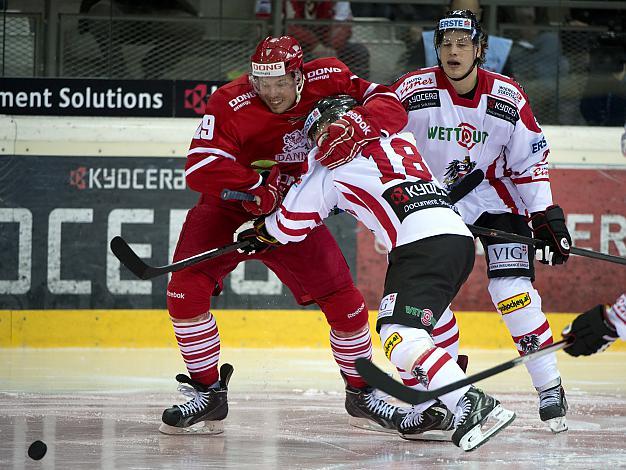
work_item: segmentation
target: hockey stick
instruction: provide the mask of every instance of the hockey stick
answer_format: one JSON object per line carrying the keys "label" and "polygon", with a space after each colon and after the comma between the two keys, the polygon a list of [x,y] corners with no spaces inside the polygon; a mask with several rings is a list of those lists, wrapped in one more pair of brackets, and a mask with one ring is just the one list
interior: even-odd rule
{"label": "hockey stick", "polygon": [[[166,273],[175,272],[203,261],[223,255],[244,247],[252,242],[248,240],[234,243],[220,247],[211,249],[193,256],[178,261],[174,263],[156,267],[148,265],[136,254],[122,237],[116,236],[111,240],[110,245],[111,250],[121,263],[129,269],[134,275],[143,280],[150,279]],[[468,193],[481,182],[484,176],[481,171],[476,171],[466,176],[462,182],[468,181],[462,186],[460,184],[452,190],[450,194],[460,185],[462,189],[456,191],[456,197],[462,197]],[[250,201],[255,199],[254,195],[243,192],[224,189],[221,193],[221,198],[225,200],[245,200]]]}
{"label": "hockey stick", "polygon": [[503,363],[437,389],[424,391],[408,387],[394,379],[367,359],[358,357],[355,362],[356,370],[369,385],[382,391],[404,402],[415,405],[420,404],[450,392],[500,373],[550,353],[555,352],[568,346],[574,339],[567,338],[545,347]]}
{"label": "hockey stick", "polygon": [[[455,186],[449,191],[448,195],[453,205],[468,194],[480,184],[484,178],[484,174],[482,170],[478,169],[467,175]],[[255,200],[255,196],[246,192],[224,189],[221,193],[221,198],[224,200],[228,200],[251,201]]]}
{"label": "hockey stick", "polygon": [[150,279],[167,273],[174,272],[206,260],[218,257],[249,245],[252,241],[246,240],[236,242],[220,247],[211,249],[193,256],[178,261],[171,264],[155,267],[149,265],[139,258],[136,254],[122,237],[116,236],[111,240],[110,245],[111,250],[121,263],[129,269],[134,275],[143,280]]}
{"label": "hockey stick", "polygon": [[[543,246],[544,241],[516,234],[493,229],[486,228],[474,225],[468,224],[467,225],[471,232],[475,235],[497,238],[510,241],[528,245],[534,247]],[[572,246],[570,249],[570,253],[576,255],[605,261],[623,265],[626,265],[626,258],[621,257]]]}

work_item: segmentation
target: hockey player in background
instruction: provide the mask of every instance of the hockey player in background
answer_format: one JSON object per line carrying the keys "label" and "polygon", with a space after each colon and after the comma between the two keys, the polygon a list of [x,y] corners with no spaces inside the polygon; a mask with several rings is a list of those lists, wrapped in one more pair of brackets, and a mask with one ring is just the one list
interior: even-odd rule
{"label": "hockey player in background", "polygon": [[[439,66],[408,72],[391,86],[407,109],[409,120],[406,130],[415,136],[417,147],[437,178],[449,189],[459,183],[465,175],[475,169],[482,169],[486,176],[482,184],[459,202],[458,207],[465,222],[527,236],[531,235],[530,222],[534,237],[544,241],[544,247],[535,252],[540,262],[551,265],[565,263],[569,255],[571,242],[562,208],[552,202],[547,160],[549,145],[531,110],[527,95],[513,79],[482,69],[487,42],[479,24],[471,10],[450,11],[439,22],[434,37]],[[534,278],[533,253],[523,244],[504,242],[498,239],[480,237],[485,250],[490,297],[508,328],[520,354],[526,354],[553,342],[552,331],[542,310],[541,297],[532,284]],[[567,430],[566,415],[567,405],[555,354],[525,364],[539,396],[539,416],[556,433]]]}
{"label": "hockey player in background", "polygon": [[574,342],[563,350],[573,356],[587,356],[604,350],[618,338],[626,341],[626,294],[622,294],[613,305],[598,305],[580,315],[562,331],[564,337],[574,336]]}
{"label": "hockey player in background", "polygon": [[[342,119],[351,119],[356,103],[351,97],[343,95],[324,99],[318,102],[306,120],[305,129],[311,142],[316,144],[308,157],[309,167],[307,173],[292,186],[279,209],[264,219],[255,222],[254,227],[240,234],[239,240],[250,239],[250,250],[261,250],[280,244],[300,243],[310,236],[335,207],[345,210],[366,225],[387,248],[389,263],[377,321],[377,327],[386,356],[399,370],[410,373],[423,387],[435,389],[464,378],[465,374],[451,355],[433,341],[432,333],[445,310],[471,271],[474,263],[474,248],[473,237],[452,204],[446,192],[432,175],[415,147],[415,140],[410,133],[392,134],[368,143],[352,161],[330,169],[316,161],[319,148]],[[471,385],[439,397],[445,406],[435,403],[422,413],[417,406],[405,414],[399,422],[398,430],[403,438],[411,439],[420,438],[421,433],[434,429],[454,429],[452,441],[466,451],[476,448],[510,423],[516,415],[502,407],[497,400]]]}
{"label": "hockey player in background", "polygon": [[[406,125],[406,113],[394,93],[385,87],[355,77],[341,61],[330,58],[303,63],[301,48],[295,38],[284,37],[261,40],[252,56],[250,73],[223,86],[210,96],[202,120],[191,142],[186,165],[186,181],[189,188],[200,194],[198,202],[188,213],[177,244],[174,261],[232,242],[234,234],[241,225],[263,214],[272,212],[280,203],[291,178],[300,176],[307,155],[306,142],[302,129],[307,112],[320,97],[340,93],[350,94],[360,103],[345,128],[330,139],[324,155],[328,163],[347,158],[382,132],[394,133]],[[354,285],[346,262],[328,229],[321,225],[304,241],[261,254],[249,255],[234,252],[174,273],[167,287],[167,304],[180,350],[190,376],[178,375],[182,390],[191,400],[164,410],[160,430],[165,433],[221,432],[227,412],[227,383],[233,367],[223,365],[221,381],[218,372],[220,341],[216,321],[210,311],[212,297],[221,291],[224,277],[242,261],[256,259],[262,262],[286,284],[300,305],[317,303],[329,322],[331,350],[346,383],[346,408],[354,425],[395,431],[397,408],[378,398],[356,372],[354,362],[357,357],[371,358],[371,339],[368,323],[368,310],[363,297]],[[220,200],[220,193],[225,188],[253,193],[259,202],[235,202]],[[259,161],[275,163],[264,179],[255,169]]]}

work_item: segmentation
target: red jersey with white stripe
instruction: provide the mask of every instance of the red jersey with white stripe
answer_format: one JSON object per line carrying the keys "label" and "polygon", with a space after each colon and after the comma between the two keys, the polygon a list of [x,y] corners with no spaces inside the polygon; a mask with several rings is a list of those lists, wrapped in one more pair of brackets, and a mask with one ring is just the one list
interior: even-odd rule
{"label": "red jersey with white stripe", "polygon": [[549,147],[544,135],[533,115],[526,95],[516,82],[502,75],[478,68],[478,81],[473,100],[458,96],[447,77],[438,66],[407,73],[392,86],[410,116],[405,131],[411,132],[416,137],[417,147],[438,179],[449,189],[474,169],[483,169],[486,180],[457,204],[466,222],[474,222],[483,212],[524,214],[543,210],[552,203],[547,162]]}
{"label": "red jersey with white stripe", "polygon": [[402,133],[380,139],[367,145],[355,159],[330,171],[315,160],[316,148],[309,155],[309,168],[306,174],[291,187],[280,208],[266,218],[266,226],[269,233],[282,243],[302,241],[336,206],[353,215],[371,230],[388,251],[398,246],[436,235],[451,234],[473,237],[459,215],[454,211],[446,192],[432,175],[415,146],[415,140],[410,133]]}
{"label": "red jersey with white stripe", "polygon": [[324,58],[305,63],[303,69],[305,81],[299,103],[283,114],[274,114],[257,96],[245,75],[221,87],[209,97],[203,118],[191,143],[186,165],[186,178],[189,188],[207,195],[218,196],[222,189],[246,191],[259,185],[261,181],[259,174],[251,169],[251,163],[260,160],[270,160],[278,162],[282,172],[298,176],[302,173],[307,154],[306,139],[302,131],[305,119],[313,105],[321,98],[339,94],[349,94],[366,107],[381,128],[390,133],[397,132],[406,124],[406,113],[396,96],[389,88],[366,81],[356,76],[339,60],[332,58]]}

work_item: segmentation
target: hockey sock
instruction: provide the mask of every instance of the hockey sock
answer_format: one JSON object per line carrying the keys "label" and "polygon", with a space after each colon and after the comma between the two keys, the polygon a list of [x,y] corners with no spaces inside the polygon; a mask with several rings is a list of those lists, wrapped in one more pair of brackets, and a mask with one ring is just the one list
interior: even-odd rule
{"label": "hockey sock", "polygon": [[[541,298],[531,283],[529,278],[519,278],[498,278],[490,280],[489,289],[493,303],[500,312],[520,355],[524,355],[537,349],[553,343],[552,332],[546,317],[541,308]],[[540,389],[545,385],[555,381],[560,377],[555,354],[548,354],[525,364],[535,388]]]}
{"label": "hockey sock", "polygon": [[431,334],[434,342],[437,347],[444,348],[455,361],[458,357],[459,341],[459,331],[455,316],[449,307],[444,312],[436,324]]}
{"label": "hockey sock", "polygon": [[220,340],[218,330],[215,319],[209,311],[208,318],[202,321],[191,323],[174,323],[174,330],[180,350],[190,376],[194,380],[207,385],[212,385],[219,380],[219,373],[217,367],[219,359],[220,349]]}
{"label": "hockey sock", "polygon": [[368,385],[356,371],[354,363],[357,358],[362,357],[372,360],[372,345],[369,327],[366,327],[365,331],[349,337],[339,337],[333,329],[330,333],[330,342],[333,356],[349,385],[355,388],[362,388]]}
{"label": "hockey sock", "polygon": [[[464,379],[465,375],[453,358],[445,349],[435,346],[432,339],[425,330],[394,324],[383,324],[380,331],[381,340],[386,354],[390,361],[399,369],[405,371],[409,371],[417,383],[429,390],[440,388],[450,383]],[[455,410],[459,399],[468,391],[469,385],[444,395],[438,398],[451,410]]]}

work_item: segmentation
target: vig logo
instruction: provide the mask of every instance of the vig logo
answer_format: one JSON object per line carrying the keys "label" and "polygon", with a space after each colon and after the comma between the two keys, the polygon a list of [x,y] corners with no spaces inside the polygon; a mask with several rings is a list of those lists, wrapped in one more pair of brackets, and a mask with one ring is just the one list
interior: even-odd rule
{"label": "vig logo", "polygon": [[186,89],[184,92],[184,109],[193,109],[194,112],[199,115],[203,115],[207,100],[208,88],[206,84],[197,84],[194,88],[190,89]]}

